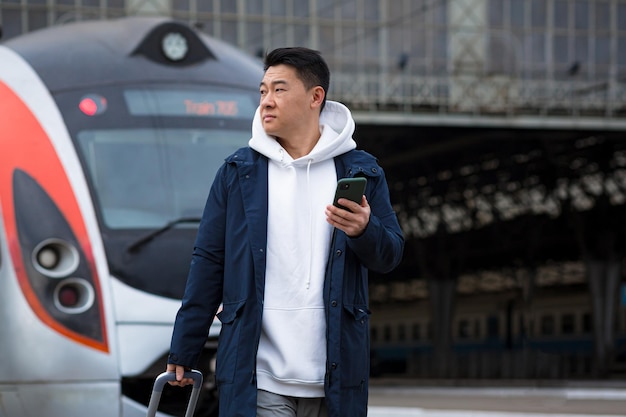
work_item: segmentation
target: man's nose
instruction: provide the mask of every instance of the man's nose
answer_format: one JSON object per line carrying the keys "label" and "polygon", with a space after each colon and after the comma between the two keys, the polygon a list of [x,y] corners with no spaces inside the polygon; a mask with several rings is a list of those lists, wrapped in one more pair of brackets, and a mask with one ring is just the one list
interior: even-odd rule
{"label": "man's nose", "polygon": [[271,93],[267,92],[269,93],[264,94],[261,99],[261,107],[272,107],[274,102],[273,103],[273,98]]}

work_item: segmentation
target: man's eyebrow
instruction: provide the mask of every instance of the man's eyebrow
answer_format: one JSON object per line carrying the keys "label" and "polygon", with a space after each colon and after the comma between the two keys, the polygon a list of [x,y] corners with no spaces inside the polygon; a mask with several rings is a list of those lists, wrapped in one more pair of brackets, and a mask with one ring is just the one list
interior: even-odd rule
{"label": "man's eyebrow", "polygon": [[[271,85],[284,84],[288,84],[286,80],[275,80],[270,82]],[[267,84],[267,83],[263,81],[260,83],[260,87],[266,86]]]}

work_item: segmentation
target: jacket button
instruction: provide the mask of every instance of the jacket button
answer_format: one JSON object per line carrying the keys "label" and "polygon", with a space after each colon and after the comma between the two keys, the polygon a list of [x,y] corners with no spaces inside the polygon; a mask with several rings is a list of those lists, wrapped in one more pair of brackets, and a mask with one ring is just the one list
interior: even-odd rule
{"label": "jacket button", "polygon": [[333,369],[333,370],[337,368],[337,364],[336,363],[332,363],[331,365],[331,369]]}
{"label": "jacket button", "polygon": [[377,173],[377,168],[372,168],[372,172],[375,173]]}
{"label": "jacket button", "polygon": [[333,300],[331,303],[332,308],[333,307],[336,307],[337,305],[337,301]]}
{"label": "jacket button", "polygon": [[341,256],[342,252],[341,250],[337,250],[336,252],[336,256]]}

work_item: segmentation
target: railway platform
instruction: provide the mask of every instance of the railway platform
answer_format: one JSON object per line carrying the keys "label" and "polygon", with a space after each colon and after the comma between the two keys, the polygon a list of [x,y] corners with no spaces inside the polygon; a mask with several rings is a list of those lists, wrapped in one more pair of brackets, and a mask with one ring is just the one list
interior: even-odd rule
{"label": "railway platform", "polygon": [[588,381],[583,384],[575,383],[566,383],[561,386],[516,386],[505,383],[467,387],[438,385],[434,382],[426,386],[423,382],[413,384],[409,381],[383,380],[372,380],[370,387],[369,417],[522,417],[571,417],[594,416],[611,417],[626,416],[626,381],[616,382],[598,382]]}

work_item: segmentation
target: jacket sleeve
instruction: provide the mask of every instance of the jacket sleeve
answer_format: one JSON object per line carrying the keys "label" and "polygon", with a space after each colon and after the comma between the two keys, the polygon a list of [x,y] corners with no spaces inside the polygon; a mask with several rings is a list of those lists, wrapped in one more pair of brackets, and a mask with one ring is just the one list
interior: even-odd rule
{"label": "jacket sleeve", "polygon": [[355,238],[348,238],[348,245],[357,255],[364,266],[370,270],[380,273],[388,273],[399,265],[402,259],[404,247],[404,238],[395,212],[390,201],[389,191],[383,169],[378,167],[381,175],[367,179],[372,182],[372,186],[368,185],[367,197],[371,210],[370,220],[363,234]]}
{"label": "jacket sleeve", "polygon": [[224,179],[226,164],[217,173],[206,203],[196,240],[181,306],[177,314],[173,331],[168,362],[189,367],[195,367],[207,338],[209,329],[222,299],[222,295],[224,268],[224,235],[226,208],[226,189]]}

